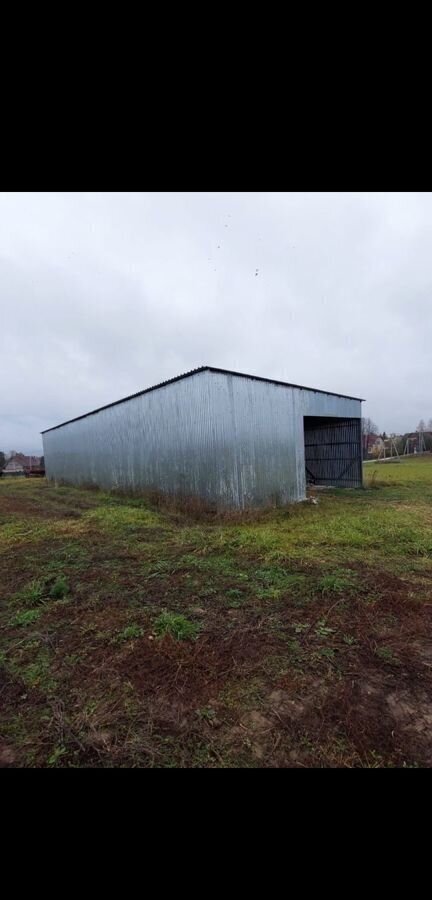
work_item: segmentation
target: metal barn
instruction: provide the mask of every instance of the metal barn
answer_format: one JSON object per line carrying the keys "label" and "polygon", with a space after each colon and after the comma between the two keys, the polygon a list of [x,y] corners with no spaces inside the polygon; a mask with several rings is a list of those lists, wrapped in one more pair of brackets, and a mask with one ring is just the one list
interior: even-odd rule
{"label": "metal barn", "polygon": [[305,499],[307,483],[330,486],[362,487],[361,399],[211,367],[203,367],[43,432],[43,443],[47,477],[55,482],[123,489],[130,492],[152,489],[173,494],[197,496],[217,505],[241,508],[272,503],[281,504]]}

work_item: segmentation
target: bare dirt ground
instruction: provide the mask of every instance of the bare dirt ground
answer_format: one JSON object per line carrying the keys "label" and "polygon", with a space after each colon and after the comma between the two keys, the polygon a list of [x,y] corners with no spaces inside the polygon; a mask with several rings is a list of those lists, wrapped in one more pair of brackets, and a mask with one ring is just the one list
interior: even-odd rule
{"label": "bare dirt ground", "polygon": [[0,480],[0,767],[430,767],[432,758],[432,458],[425,457],[369,473],[366,491],[322,492],[317,506],[306,504],[238,519],[155,507],[147,500],[51,486],[45,482]]}

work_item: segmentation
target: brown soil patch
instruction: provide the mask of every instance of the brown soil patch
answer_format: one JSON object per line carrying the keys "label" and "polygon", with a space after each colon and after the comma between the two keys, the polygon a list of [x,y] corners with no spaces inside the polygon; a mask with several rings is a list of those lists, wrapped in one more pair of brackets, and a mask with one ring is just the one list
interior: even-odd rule
{"label": "brown soil patch", "polygon": [[[18,677],[0,673],[0,703],[4,732],[0,741],[0,768],[24,765],[143,765],[291,767],[432,766],[432,594],[429,573],[407,567],[407,578],[352,562],[336,565],[333,589],[331,566],[284,557],[266,565],[267,553],[251,542],[244,551],[221,526],[248,521],[248,517],[220,517],[211,510],[186,509],[186,520],[173,506],[162,528],[133,524],[117,529],[99,527],[96,516],[79,535],[79,551],[71,544],[76,527],[60,526],[50,542],[31,545],[35,519],[76,519],[100,502],[95,494],[82,502],[71,493],[18,496],[0,498],[0,516],[22,517],[24,542],[4,555],[2,629],[6,667]],[[46,598],[38,621],[9,626],[15,611],[22,611],[17,593],[32,579],[61,571],[71,587],[65,603]],[[183,613],[201,628],[198,640],[182,642],[154,636],[154,620],[161,608]],[[178,539],[176,515],[180,528],[192,520],[202,520],[203,526]],[[202,528],[221,527],[221,546],[214,544],[214,530],[206,546]],[[249,521],[273,521],[273,511],[263,511]],[[193,564],[200,555],[209,557],[210,566]],[[126,626],[137,625],[137,637],[128,638]],[[23,686],[19,674],[35,688]],[[305,579],[283,579],[283,573]],[[297,516],[297,509],[279,514]],[[241,582],[231,559],[244,578]],[[188,565],[187,555],[197,554]],[[326,533],[321,542],[325,554]]]}
{"label": "brown soil patch", "polygon": [[0,768],[6,768],[13,767],[16,761],[16,753],[13,748],[0,738]]}
{"label": "brown soil patch", "polygon": [[143,641],[124,658],[119,666],[119,671],[132,682],[138,691],[148,696],[154,694],[180,698],[183,704],[195,707],[218,693],[223,687],[226,681],[235,677],[244,677],[255,669],[256,665],[265,658],[272,646],[270,641],[263,635],[245,632],[235,633],[226,638],[218,635],[204,636],[194,643],[176,641],[169,637],[154,641]]}

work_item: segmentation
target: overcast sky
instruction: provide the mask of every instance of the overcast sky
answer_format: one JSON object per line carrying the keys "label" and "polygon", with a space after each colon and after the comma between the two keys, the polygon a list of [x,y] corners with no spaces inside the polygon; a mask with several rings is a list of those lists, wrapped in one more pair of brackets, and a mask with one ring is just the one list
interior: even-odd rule
{"label": "overcast sky", "polygon": [[432,194],[428,192],[0,192],[0,449],[42,453],[39,431],[198,366],[208,364],[367,398],[365,413],[387,431],[414,430],[420,418],[432,419]]}

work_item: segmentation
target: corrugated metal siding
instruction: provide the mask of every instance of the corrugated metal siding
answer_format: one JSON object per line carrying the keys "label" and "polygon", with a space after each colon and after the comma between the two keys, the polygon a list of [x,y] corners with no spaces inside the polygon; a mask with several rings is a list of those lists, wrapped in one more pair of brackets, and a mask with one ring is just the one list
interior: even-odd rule
{"label": "corrugated metal siding", "polygon": [[360,417],[361,405],[358,401],[212,371],[204,370],[188,378],[171,383],[45,433],[43,437],[47,476],[51,479],[79,484],[94,484],[106,488],[117,487],[132,491],[147,488],[155,488],[166,492],[198,495],[207,500],[235,507],[300,500],[305,496],[305,468],[303,415]]}

